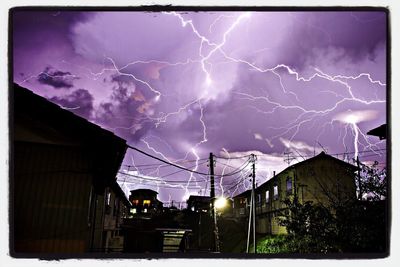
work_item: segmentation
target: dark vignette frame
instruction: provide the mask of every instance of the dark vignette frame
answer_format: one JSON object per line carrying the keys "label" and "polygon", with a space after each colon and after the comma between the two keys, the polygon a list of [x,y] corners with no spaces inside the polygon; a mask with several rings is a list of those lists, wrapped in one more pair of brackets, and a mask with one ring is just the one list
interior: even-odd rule
{"label": "dark vignette frame", "polygon": [[[162,5],[150,5],[148,6],[128,6],[124,7],[106,6],[26,6],[14,7],[9,10],[8,17],[8,72],[9,136],[9,149],[8,153],[9,159],[9,208],[8,212],[9,218],[9,255],[15,258],[31,258],[45,260],[80,259],[151,259],[182,258],[197,259],[201,258],[222,259],[269,259],[273,258],[298,259],[370,259],[385,258],[390,256],[390,244],[392,221],[392,204],[391,171],[392,169],[391,132],[391,38],[390,11],[388,7],[354,6],[335,6],[323,7],[301,6],[184,6]],[[386,98],[387,134],[386,146],[388,193],[388,200],[385,207],[386,211],[386,251],[382,253],[340,253],[318,254],[314,253],[306,254],[295,253],[285,254],[261,254],[227,253],[220,254],[214,253],[207,254],[203,253],[175,253],[171,254],[161,253],[126,253],[117,255],[101,253],[70,254],[48,253],[17,253],[13,250],[14,244],[14,201],[14,183],[13,179],[14,167],[14,149],[13,145],[14,129],[14,119],[13,115],[14,107],[14,94],[12,89],[13,81],[13,72],[14,68],[13,61],[13,14],[18,11],[61,11],[89,12],[110,11],[142,12],[183,11],[191,12],[246,11],[264,12],[285,11],[300,11],[304,12],[323,11],[373,11],[384,12],[386,15],[386,78],[387,94]]]}

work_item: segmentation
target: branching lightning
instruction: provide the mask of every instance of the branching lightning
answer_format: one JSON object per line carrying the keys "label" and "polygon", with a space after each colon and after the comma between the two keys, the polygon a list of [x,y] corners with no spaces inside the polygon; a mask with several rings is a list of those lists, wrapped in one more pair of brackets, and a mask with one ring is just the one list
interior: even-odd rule
{"label": "branching lightning", "polygon": [[[371,114],[351,110],[339,116],[335,116],[335,112],[349,103],[357,103],[367,107],[377,104],[385,104],[386,100],[377,97],[373,100],[361,99],[355,92],[353,82],[364,79],[370,84],[380,88],[386,88],[386,83],[372,77],[370,73],[364,72],[354,75],[330,74],[315,66],[311,75],[305,77],[298,71],[286,64],[282,63],[272,66],[262,66],[240,57],[234,57],[224,50],[231,34],[243,23],[251,23],[252,16],[251,12],[239,13],[232,15],[220,15],[208,25],[208,34],[216,33],[215,24],[224,29],[216,39],[207,38],[207,31],[203,34],[196,26],[193,20],[178,12],[163,12],[162,15],[175,17],[182,28],[189,29],[190,33],[198,40],[198,49],[196,40],[195,54],[182,61],[172,62],[154,59],[148,60],[136,60],[123,65],[110,56],[103,57],[110,63],[98,72],[81,66],[76,67],[85,70],[87,76],[93,80],[97,80],[109,73],[127,77],[146,88],[152,96],[151,102],[155,107],[167,97],[168,88],[158,88],[153,83],[130,70],[132,66],[158,64],[164,68],[175,68],[193,66],[199,71],[202,81],[201,92],[197,95],[172,111],[158,110],[158,114],[146,115],[146,120],[152,123],[156,129],[167,123],[172,119],[185,113],[189,113],[189,109],[197,110],[191,116],[195,116],[201,129],[192,129],[197,133],[195,141],[191,142],[181,159],[176,160],[158,149],[150,142],[148,137],[139,139],[141,143],[154,154],[171,163],[175,163],[190,160],[194,161],[193,171],[198,171],[201,164],[201,148],[208,142],[207,115],[207,104],[212,98],[209,90],[217,90],[216,85],[215,64],[214,59],[221,56],[225,63],[245,66],[254,73],[269,74],[276,80],[279,91],[286,101],[278,100],[263,87],[261,96],[235,89],[231,95],[247,104],[247,108],[251,109],[265,117],[273,116],[278,112],[284,110],[292,111],[297,114],[283,127],[268,126],[268,130],[275,131],[266,140],[271,148],[275,140],[281,137],[287,137],[292,142],[303,128],[307,126],[311,128],[318,127],[317,142],[324,132],[335,126],[335,122],[339,122],[341,140],[347,151],[347,139],[351,137],[354,150],[354,158],[357,158],[361,149],[377,149],[380,142],[371,142],[369,137],[361,131],[358,123],[371,119]],[[288,80],[296,82],[299,86],[316,81],[328,82],[337,85],[340,90],[336,91],[325,89],[318,92],[332,96],[335,100],[329,106],[322,108],[310,108],[300,101],[301,97],[291,90],[288,84]],[[162,165],[158,165],[149,172],[144,173],[139,166],[132,170],[126,170],[127,174],[137,175],[140,182],[150,181],[157,186],[157,191],[164,185],[185,190],[185,196],[189,195],[192,189],[201,188],[201,184],[207,180],[201,181],[199,176],[191,172],[188,176],[185,183],[179,184],[165,182],[161,176]],[[250,184],[247,178],[249,169],[241,171],[236,180],[227,185],[225,176],[227,165],[222,167],[222,175],[219,181],[219,186],[222,197],[227,191],[231,196],[241,190],[249,188]],[[43,72],[30,76],[21,81],[24,83],[44,75],[50,78],[65,79],[74,79],[79,77],[71,74],[59,76]],[[170,145],[159,137],[153,136],[168,147],[172,155],[175,151]],[[226,149],[222,148],[223,152],[228,155],[227,164],[234,162]],[[328,118],[327,122],[320,124],[317,119]],[[322,28],[313,26],[316,28],[331,37]],[[116,127],[115,129],[129,129],[135,126],[129,127]],[[62,107],[71,110],[81,108],[77,107]],[[255,51],[258,53],[269,50],[266,48]],[[131,158],[132,166],[136,166],[133,158]],[[125,175],[123,181],[123,186],[127,183]],[[225,188],[234,185],[230,190]],[[171,194],[168,201],[171,202]],[[64,60],[64,63],[71,64]],[[344,133],[342,137],[342,128]]]}

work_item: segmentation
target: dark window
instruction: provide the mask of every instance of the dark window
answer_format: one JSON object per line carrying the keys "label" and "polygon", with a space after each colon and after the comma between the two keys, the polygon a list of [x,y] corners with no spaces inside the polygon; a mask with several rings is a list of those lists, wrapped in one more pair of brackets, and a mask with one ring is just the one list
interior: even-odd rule
{"label": "dark window", "polygon": [[266,203],[269,203],[269,190],[267,190],[265,195],[266,199]]}
{"label": "dark window", "polygon": [[287,177],[286,184],[286,190],[288,195],[292,194],[292,179],[289,177]]}

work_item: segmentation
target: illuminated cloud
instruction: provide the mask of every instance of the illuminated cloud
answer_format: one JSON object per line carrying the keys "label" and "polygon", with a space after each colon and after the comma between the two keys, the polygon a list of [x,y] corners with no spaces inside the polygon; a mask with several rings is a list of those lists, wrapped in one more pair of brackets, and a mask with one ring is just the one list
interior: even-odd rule
{"label": "illuminated cloud", "polygon": [[335,115],[334,120],[335,120],[350,124],[356,124],[360,122],[368,121],[373,120],[377,118],[379,114],[379,112],[375,110],[357,110],[355,111],[349,110]]}

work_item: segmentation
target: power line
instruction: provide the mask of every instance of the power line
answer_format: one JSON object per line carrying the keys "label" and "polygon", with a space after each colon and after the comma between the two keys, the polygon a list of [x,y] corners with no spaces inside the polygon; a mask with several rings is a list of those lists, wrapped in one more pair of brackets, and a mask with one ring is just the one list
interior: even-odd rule
{"label": "power line", "polygon": [[[159,166],[161,167],[170,166],[170,164],[164,164],[155,163],[151,164],[146,164],[132,165],[126,164],[122,165],[125,166],[129,168],[132,167],[136,168],[147,167],[154,166],[154,168],[157,168]],[[194,160],[178,160],[173,163],[186,163],[200,161],[207,160],[209,159],[198,159]]]}
{"label": "power line", "polygon": [[[135,150],[140,153],[157,160],[165,163],[166,164],[170,165],[183,170],[194,173],[206,176],[208,176],[211,174],[195,171],[196,170],[191,170],[176,164],[157,157],[150,154],[146,152],[132,146],[128,145],[126,146],[129,148]],[[214,174],[214,176],[229,176],[235,174],[239,172],[231,172],[233,173],[223,174],[225,175],[218,174]]]}
{"label": "power line", "polygon": [[[152,170],[160,169],[168,167],[175,167],[170,165],[164,164],[161,165],[156,165],[158,166],[144,168],[133,166],[130,165],[130,167],[136,167],[134,168],[141,171],[141,172],[145,171]],[[202,164],[207,163],[205,162],[201,162],[203,163],[199,163],[199,165]],[[130,169],[128,166],[128,170],[130,170]],[[192,167],[188,167],[186,168],[190,168]]]}
{"label": "power line", "polygon": [[244,177],[240,179],[237,183],[230,187],[225,190],[228,191],[239,185],[241,183],[247,179],[247,177]]}
{"label": "power line", "polygon": [[[145,185],[151,187],[165,188],[172,189],[186,190],[187,189],[198,189],[203,187],[200,185],[193,185],[186,187],[184,185],[178,184],[180,185],[176,185],[158,184],[147,184],[147,183],[143,185]],[[128,184],[135,184],[137,183],[131,182],[125,182]]]}
{"label": "power line", "polygon": [[[358,154],[369,153],[371,153],[379,151],[385,151],[388,149],[384,148],[386,149],[375,149],[360,151],[358,151]],[[328,155],[333,156],[337,156],[351,154],[353,154],[357,151],[349,151],[351,152],[346,152],[331,154],[327,153]],[[314,157],[314,154],[303,154],[299,156],[292,155],[294,156],[291,155],[290,159],[295,159],[300,157],[304,158],[304,156],[309,157]]]}
{"label": "power line", "polygon": [[[122,172],[117,172],[123,175],[125,175],[134,178],[142,180],[157,182],[174,183],[182,183],[195,182],[200,183],[197,181],[179,180],[164,180],[156,178],[152,178],[144,177],[138,175],[130,174]],[[159,177],[161,178],[165,177],[163,176],[164,177]],[[200,181],[203,182],[205,181]]]}
{"label": "power line", "polygon": [[[239,181],[238,181],[233,185],[226,189],[226,191],[228,191],[232,189],[237,186],[244,181],[249,177],[248,174],[251,170],[250,170],[247,172],[243,175],[243,174],[235,178],[239,178]],[[229,185],[231,185],[230,183]],[[241,177],[242,176],[244,177]]]}
{"label": "power line", "polygon": [[252,155],[250,154],[248,155],[246,155],[238,157],[224,157],[214,156],[215,158],[222,159],[230,160],[235,159],[239,159],[248,158]]}

